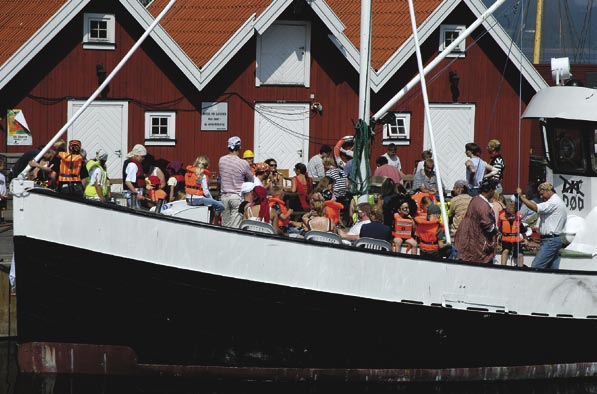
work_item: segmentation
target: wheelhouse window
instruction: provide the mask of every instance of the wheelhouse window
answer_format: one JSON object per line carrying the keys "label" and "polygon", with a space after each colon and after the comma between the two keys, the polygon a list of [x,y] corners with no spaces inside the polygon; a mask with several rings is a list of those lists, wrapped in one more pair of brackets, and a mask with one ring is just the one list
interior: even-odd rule
{"label": "wheelhouse window", "polygon": [[114,15],[109,14],[89,13],[84,14],[83,41],[83,46],[85,49],[108,50],[115,50],[115,19]]}
{"label": "wheelhouse window", "polygon": [[168,146],[175,145],[176,141],[175,136],[176,112],[145,112],[145,145],[164,145]]}
{"label": "wheelhouse window", "polygon": [[[465,25],[440,25],[440,34],[439,51],[441,52],[445,50],[450,44],[452,44],[465,29]],[[466,40],[461,41],[447,56],[450,57],[465,57],[466,49]]]}
{"label": "wheelhouse window", "polygon": [[410,145],[410,113],[394,113],[396,112],[387,114],[382,121],[384,123],[383,128],[383,135],[382,144],[387,145],[391,143],[398,145]]}
{"label": "wheelhouse window", "polygon": [[558,127],[554,129],[552,145],[552,157],[554,169],[560,172],[574,174],[584,174],[587,168],[585,144],[583,140],[583,130],[581,129]]}

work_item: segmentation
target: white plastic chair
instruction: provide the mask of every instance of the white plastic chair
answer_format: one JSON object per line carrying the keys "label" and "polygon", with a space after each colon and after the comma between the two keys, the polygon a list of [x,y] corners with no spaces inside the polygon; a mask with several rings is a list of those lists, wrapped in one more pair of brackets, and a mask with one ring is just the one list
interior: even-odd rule
{"label": "white plastic chair", "polygon": [[309,241],[313,241],[325,243],[336,244],[342,244],[342,238],[338,235],[334,233],[324,232],[322,231],[312,230],[305,233],[305,239]]}
{"label": "white plastic chair", "polygon": [[255,232],[270,234],[275,234],[275,230],[271,224],[255,220],[245,219],[240,223],[240,229]]}
{"label": "white plastic chair", "polygon": [[356,247],[360,247],[368,249],[376,250],[380,250],[391,251],[392,249],[391,245],[388,241],[371,238],[364,237],[357,240],[354,245]]}

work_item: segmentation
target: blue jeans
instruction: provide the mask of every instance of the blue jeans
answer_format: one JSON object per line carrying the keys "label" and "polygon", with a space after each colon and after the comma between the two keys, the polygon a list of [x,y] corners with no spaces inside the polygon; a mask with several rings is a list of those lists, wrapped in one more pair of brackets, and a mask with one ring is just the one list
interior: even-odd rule
{"label": "blue jeans", "polygon": [[200,196],[194,196],[191,198],[187,199],[187,203],[192,206],[203,206],[201,205],[210,206],[214,206],[216,215],[220,215],[224,210],[224,206],[221,202],[208,197]]}
{"label": "blue jeans", "polygon": [[562,240],[560,236],[556,237],[548,238],[543,238],[540,243],[540,247],[533,261],[532,266],[533,268],[537,268],[546,269],[546,268],[559,269],[560,257],[559,253],[562,245]]}

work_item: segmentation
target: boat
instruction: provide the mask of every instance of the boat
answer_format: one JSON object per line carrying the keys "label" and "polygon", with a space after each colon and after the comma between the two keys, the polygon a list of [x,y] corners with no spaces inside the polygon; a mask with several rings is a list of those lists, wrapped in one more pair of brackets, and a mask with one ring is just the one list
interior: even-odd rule
{"label": "boat", "polygon": [[[587,268],[597,262],[594,251],[580,251],[587,269],[540,270],[416,256],[218,226],[188,217],[136,210],[121,206],[71,198],[35,187],[32,182],[18,177],[11,184],[14,206],[14,247],[17,279],[18,317],[18,365],[22,373],[166,376],[235,380],[393,383],[419,381],[433,382],[590,377],[597,375],[597,345],[592,337],[597,330],[597,270]],[[581,179],[593,194],[585,207],[593,207],[597,177],[594,164]],[[580,133],[584,142],[594,137],[596,119],[585,119]],[[593,234],[587,225],[575,233],[576,242],[584,247],[583,237]],[[553,114],[539,111],[524,116],[542,118],[545,126]],[[595,208],[582,219],[594,216]],[[554,166],[554,181],[560,175]],[[546,125],[546,136],[554,134]]]}

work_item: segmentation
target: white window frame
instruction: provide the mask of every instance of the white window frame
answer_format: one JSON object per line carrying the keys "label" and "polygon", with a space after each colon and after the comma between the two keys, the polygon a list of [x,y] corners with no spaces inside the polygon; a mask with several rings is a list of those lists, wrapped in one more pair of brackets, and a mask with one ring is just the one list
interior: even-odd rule
{"label": "white window frame", "polygon": [[[451,33],[455,33],[462,34],[466,30],[466,26],[462,25],[440,25],[439,50],[441,53],[448,46],[449,46],[451,42],[446,43],[446,34]],[[449,54],[448,53],[447,57],[453,57],[464,58],[466,55],[466,38]]]}
{"label": "white window frame", "polygon": [[[176,112],[172,111],[147,111],[145,114],[145,145],[154,146],[174,146],[176,143]],[[165,136],[155,135],[152,134],[152,120],[155,118],[168,118],[167,133]]]}
{"label": "white window frame", "polygon": [[[84,49],[107,50],[115,50],[115,16],[111,14],[93,13],[84,13],[83,38],[83,45]],[[98,21],[106,22],[107,38],[91,38],[91,22]]]}
{"label": "white window frame", "polygon": [[382,145],[388,145],[393,142],[396,145],[410,145],[410,135],[411,113],[393,113],[395,117],[395,123],[383,124],[383,130]]}

